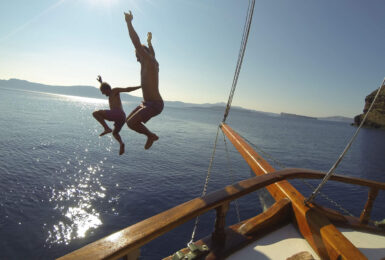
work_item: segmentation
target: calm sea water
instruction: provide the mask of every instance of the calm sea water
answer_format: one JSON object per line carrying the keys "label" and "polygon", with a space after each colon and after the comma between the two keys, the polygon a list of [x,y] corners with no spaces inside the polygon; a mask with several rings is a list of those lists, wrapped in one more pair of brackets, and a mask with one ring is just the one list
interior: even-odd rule
{"label": "calm sea water", "polygon": [[[0,87],[0,259],[51,259],[59,257],[89,243],[195,197],[201,194],[214,144],[218,124],[222,118],[223,111],[197,108],[178,108],[166,107],[161,115],[149,121],[148,127],[161,137],[148,152],[143,149],[145,138],[124,127],[120,134],[126,144],[126,154],[118,157],[118,145],[110,136],[98,137],[103,128],[92,118],[91,111],[107,108],[107,100],[74,97],[5,89]],[[227,122],[238,132],[288,167],[310,168],[327,171],[338,157],[355,130],[349,124],[314,120],[288,119],[233,110]],[[338,173],[385,182],[385,131],[363,129],[354,145],[338,169]],[[228,154],[222,137],[220,133],[208,190],[213,191],[231,183],[250,177],[250,169],[228,141]],[[142,259],[158,259],[162,256],[173,254],[190,240],[193,227],[192,220],[163,237],[157,239],[142,249]],[[367,189],[329,182],[321,191],[358,217],[366,200]],[[249,218],[262,210],[255,192],[239,201],[241,219]],[[197,237],[207,236],[213,229],[214,211],[201,217]],[[376,202],[373,218],[379,220],[385,218],[385,196],[381,192]],[[300,181],[294,181],[294,185],[306,196],[312,191]],[[229,211],[228,223],[236,223],[235,209]],[[138,104],[124,103],[124,107],[127,113]],[[316,198],[320,202],[328,203],[322,198]],[[319,181],[311,181],[315,186]]]}

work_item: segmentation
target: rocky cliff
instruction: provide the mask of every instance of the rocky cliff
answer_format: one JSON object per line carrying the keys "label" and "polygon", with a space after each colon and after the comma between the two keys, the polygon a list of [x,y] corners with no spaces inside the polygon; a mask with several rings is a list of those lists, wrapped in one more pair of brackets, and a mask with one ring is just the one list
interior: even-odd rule
{"label": "rocky cliff", "polygon": [[[383,87],[373,107],[371,112],[369,113],[365,123],[364,122],[364,126],[374,128],[384,128],[385,130],[385,87]],[[354,125],[359,125],[363,119],[364,115],[368,110],[370,106],[373,101],[378,89],[369,94],[365,99],[365,105],[363,110],[364,114],[357,115],[354,119]]]}

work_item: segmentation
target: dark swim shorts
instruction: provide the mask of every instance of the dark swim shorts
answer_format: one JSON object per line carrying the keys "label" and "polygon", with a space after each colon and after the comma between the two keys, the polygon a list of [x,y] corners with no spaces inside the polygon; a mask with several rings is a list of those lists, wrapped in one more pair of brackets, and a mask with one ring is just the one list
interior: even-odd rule
{"label": "dark swim shorts", "polygon": [[145,123],[150,119],[155,116],[161,113],[164,107],[164,104],[162,100],[159,100],[155,101],[142,101],[141,105],[137,106],[131,113],[130,116],[134,115],[135,114],[140,114],[141,116],[142,122]]}
{"label": "dark swim shorts", "polygon": [[115,129],[116,133],[120,132],[121,129],[124,124],[126,119],[126,115],[124,111],[120,109],[114,109],[110,110],[104,110],[106,114],[106,120],[116,122],[114,123]]}

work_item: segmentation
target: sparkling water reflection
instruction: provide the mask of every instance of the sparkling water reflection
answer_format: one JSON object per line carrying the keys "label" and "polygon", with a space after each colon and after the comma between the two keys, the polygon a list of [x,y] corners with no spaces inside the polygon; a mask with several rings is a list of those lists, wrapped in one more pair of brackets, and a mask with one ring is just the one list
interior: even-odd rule
{"label": "sparkling water reflection", "polygon": [[[100,199],[106,197],[106,188],[102,186],[99,177],[103,177],[101,168],[104,162],[102,159],[97,164],[91,165],[87,165],[87,156],[80,159],[77,155],[73,161],[69,160],[66,162],[67,166],[61,170],[62,173],[75,172],[74,174],[68,176],[69,183],[59,188],[53,188],[50,202],[56,202],[54,209],[60,212],[64,220],[60,220],[48,230],[48,236],[45,242],[53,244],[69,244],[71,240],[85,237],[88,231],[94,229],[103,224],[100,218],[100,211],[93,205]],[[78,107],[81,111],[85,110],[89,111],[91,106],[98,107],[107,105],[107,100],[83,97],[72,96],[53,94],[49,94],[63,101],[71,102],[73,106]],[[105,149],[110,152],[112,147],[108,146]],[[85,147],[84,152],[88,153],[89,149]],[[114,201],[114,198],[110,198],[109,203]],[[114,211],[114,207],[110,210]],[[98,131],[94,130],[95,134]]]}
{"label": "sparkling water reflection", "polygon": [[[77,165],[73,166],[72,170],[77,170],[77,172],[68,178],[75,184],[67,184],[62,187],[64,188],[52,188],[52,194],[49,201],[56,203],[54,209],[58,211],[63,215],[64,219],[59,221],[55,224],[48,231],[47,243],[60,244],[69,244],[70,241],[75,238],[82,238],[86,236],[87,231],[94,229],[101,225],[100,213],[93,205],[97,200],[106,196],[105,192],[106,188],[102,186],[98,176],[100,175],[101,169],[100,165],[88,165],[82,160],[78,160]],[[67,167],[61,170],[62,174],[68,171]],[[70,161],[67,161],[67,165],[71,165]]]}

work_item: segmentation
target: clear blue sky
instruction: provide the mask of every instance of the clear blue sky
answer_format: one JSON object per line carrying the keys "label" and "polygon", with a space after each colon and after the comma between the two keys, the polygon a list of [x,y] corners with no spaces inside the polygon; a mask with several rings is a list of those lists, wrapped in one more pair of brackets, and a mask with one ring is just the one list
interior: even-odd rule
{"label": "clear blue sky", "polygon": [[[248,4],[246,0],[35,0],[0,1],[0,79],[18,78],[41,83],[57,85],[97,85],[95,77],[99,74],[114,87],[132,86],[140,83],[140,67],[136,60],[133,47],[128,35],[123,12],[132,10],[134,17],[133,24],[144,44],[148,30],[153,33],[153,43],[160,66],[160,91],[165,100],[176,100],[195,103],[227,102],[235,68]],[[385,1],[381,0],[324,0],[320,1],[298,0],[257,0],[249,41],[233,104],[247,108],[271,112],[286,112],[314,116],[326,116],[339,115],[351,117],[362,112],[365,96],[380,86],[385,74]]]}

